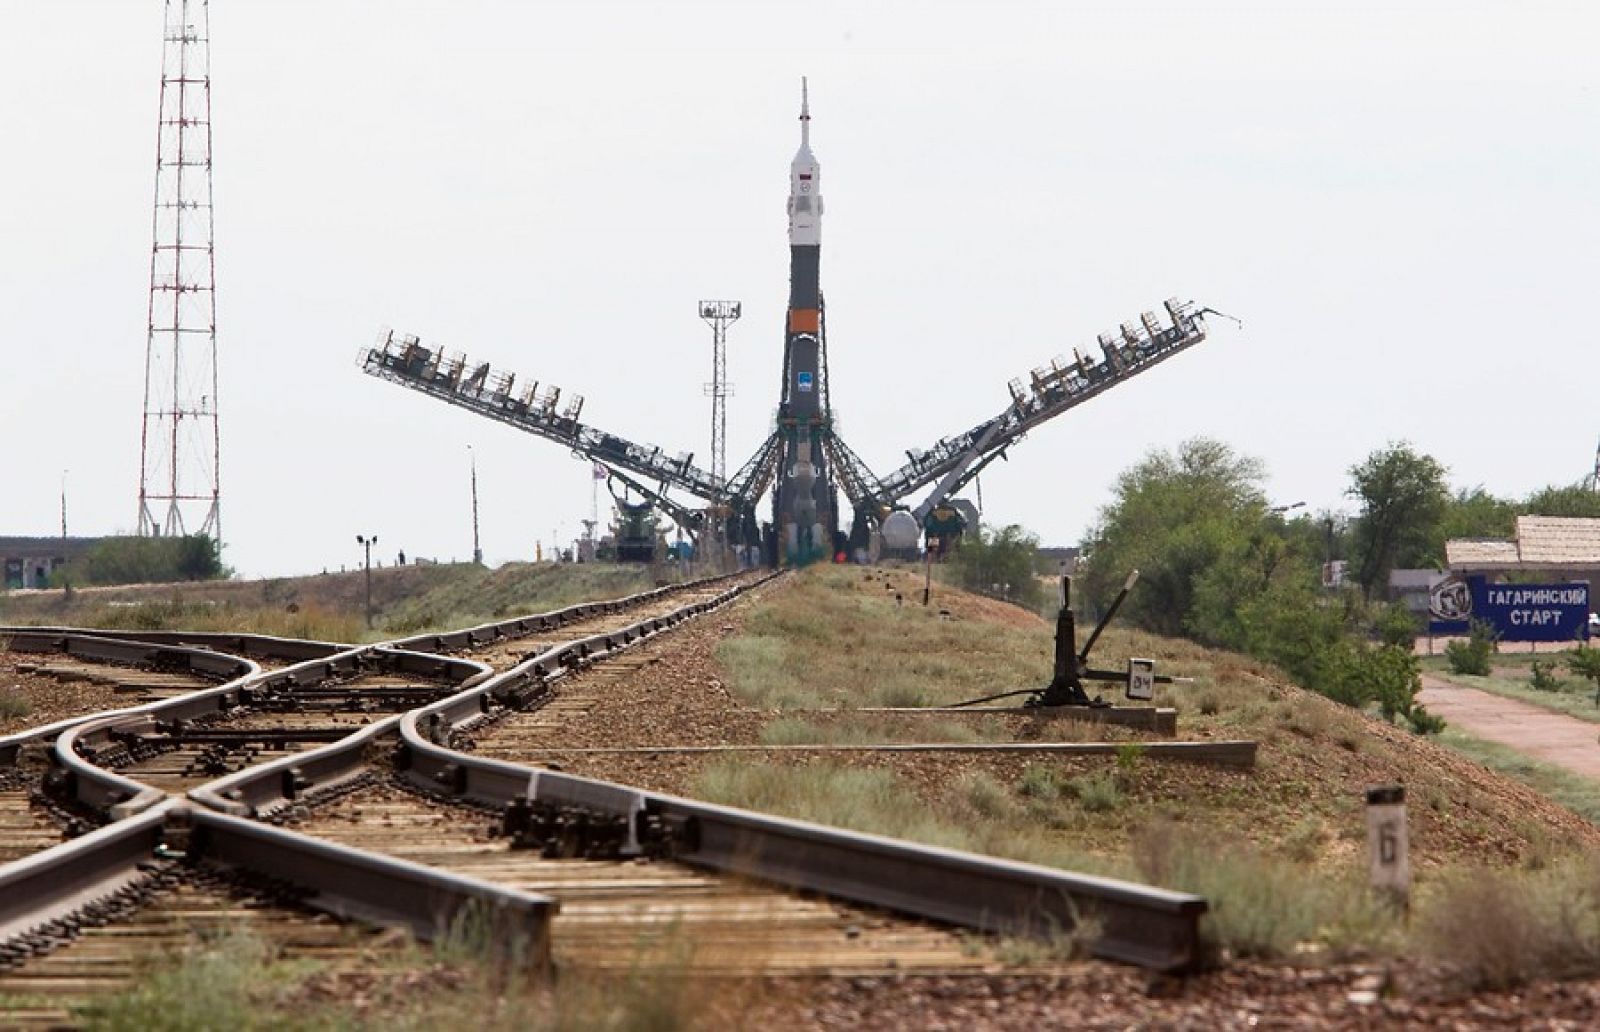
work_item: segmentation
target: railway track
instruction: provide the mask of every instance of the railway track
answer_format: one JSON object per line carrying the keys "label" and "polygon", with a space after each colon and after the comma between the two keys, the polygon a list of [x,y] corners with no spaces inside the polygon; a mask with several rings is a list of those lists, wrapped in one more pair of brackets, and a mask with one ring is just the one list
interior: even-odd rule
{"label": "railway track", "polygon": [[0,868],[0,994],[52,988],[42,1014],[58,1015],[130,977],[130,953],[192,941],[239,911],[271,914],[269,938],[289,949],[335,949],[325,915],[403,926],[428,939],[475,906],[495,919],[496,941],[526,960],[587,967],[627,966],[664,949],[706,973],[829,974],[901,970],[962,971],[990,962],[963,931],[1054,937],[1091,912],[1104,929],[1095,947],[1101,955],[1164,970],[1184,969],[1197,959],[1199,898],[815,826],[532,768],[460,750],[505,728],[552,730],[585,716],[585,693],[603,689],[603,678],[565,679],[590,665],[635,663],[630,650],[764,582],[747,574],[453,632],[357,648],[314,642],[316,655],[212,689],[70,724],[50,739],[55,803],[106,825]]}
{"label": "railway track", "polygon": [[561,904],[550,931],[555,965],[587,969],[628,968],[651,956],[668,957],[695,973],[725,975],[878,975],[901,971],[960,972],[992,965],[993,957],[953,929],[781,889],[723,872],[698,868],[666,858],[547,855],[538,848],[518,848],[515,837],[502,833],[503,818],[484,809],[430,797],[384,777],[331,803],[297,811],[288,822],[293,829],[316,837],[417,862],[553,898]]}
{"label": "railway track", "polygon": [[[492,903],[498,921],[508,908],[522,917],[508,925],[524,956],[543,963],[552,899],[305,838],[239,846],[239,828],[194,836],[191,822],[220,819],[176,806],[171,797],[226,772],[338,741],[490,674],[488,664],[456,656],[423,654],[389,645],[358,647],[231,635],[170,633],[158,644],[119,638],[102,641],[57,630],[48,631],[64,648],[105,648],[123,658],[151,648],[204,665],[223,661],[213,649],[230,646],[272,661],[273,669],[233,656],[239,678],[195,680],[196,689],[125,710],[83,716],[15,738],[0,770],[0,825],[11,848],[0,859],[0,993],[29,1002],[28,1007],[6,1007],[4,1022],[59,1027],[89,998],[127,984],[148,956],[202,941],[221,928],[265,933],[266,947],[291,958],[367,956],[367,935],[338,928],[328,913],[405,926],[427,939],[469,903]],[[519,637],[561,629],[588,638],[699,605],[714,592],[693,584],[629,597],[461,632],[461,650],[515,652]],[[74,878],[73,867],[85,863],[94,873]],[[151,855],[177,858],[152,864]]]}

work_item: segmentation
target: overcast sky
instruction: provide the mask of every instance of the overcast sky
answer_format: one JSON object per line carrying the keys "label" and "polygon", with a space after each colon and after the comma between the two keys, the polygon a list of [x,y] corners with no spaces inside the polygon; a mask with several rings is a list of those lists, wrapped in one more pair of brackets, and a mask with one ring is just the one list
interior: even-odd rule
{"label": "overcast sky", "polygon": [[[1409,439],[1450,466],[1454,482],[1514,495],[1587,473],[1600,427],[1593,394],[1600,245],[1599,17],[1580,3],[1296,4],[578,3],[218,0],[211,5],[223,512],[228,561],[246,576],[307,572],[357,561],[356,533],[378,533],[382,553],[467,558],[472,550],[467,445],[478,453],[484,547],[491,562],[531,557],[534,541],[573,537],[590,507],[587,468],[559,447],[359,373],[355,356],[387,325],[587,397],[586,422],[708,462],[710,338],[694,307],[699,298],[740,298],[745,316],[730,332],[729,466],[737,467],[766,434],[779,387],[787,266],[784,209],[801,74],[809,75],[824,197],[822,280],[829,302],[831,391],[844,437],[877,472],[1005,407],[1007,381],[1174,294],[1238,315],[1200,346],[1043,427],[981,478],[988,519],[1025,524],[1049,543],[1077,542],[1120,471],[1150,449],[1209,434],[1267,461],[1274,501],[1341,506],[1347,468],[1390,439]],[[162,17],[160,0],[0,0],[0,327],[4,340],[0,533],[56,533],[64,468],[74,535],[130,530],[135,523]]]}

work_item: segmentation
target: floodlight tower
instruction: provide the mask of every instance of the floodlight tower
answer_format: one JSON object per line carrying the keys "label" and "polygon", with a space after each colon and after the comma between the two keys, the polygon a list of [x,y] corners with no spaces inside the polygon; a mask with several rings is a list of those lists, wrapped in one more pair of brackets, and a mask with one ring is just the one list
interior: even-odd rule
{"label": "floodlight tower", "polygon": [[728,327],[740,318],[742,305],[739,301],[703,300],[699,304],[700,317],[713,328],[713,379],[704,386],[705,394],[712,398],[711,473],[719,491],[726,488],[726,398],[732,394],[732,386],[726,379],[726,335]]}
{"label": "floodlight tower", "polygon": [[147,329],[147,352],[142,426],[138,525],[141,535],[204,533],[220,544],[220,463],[216,352],[209,57],[208,0],[166,0]]}

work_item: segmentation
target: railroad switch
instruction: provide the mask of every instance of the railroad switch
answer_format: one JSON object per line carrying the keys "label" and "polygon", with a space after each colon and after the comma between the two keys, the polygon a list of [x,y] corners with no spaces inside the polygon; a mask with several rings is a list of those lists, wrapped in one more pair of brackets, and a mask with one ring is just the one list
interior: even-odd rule
{"label": "railroad switch", "polygon": [[1129,698],[1150,699],[1153,684],[1171,684],[1175,678],[1155,674],[1153,660],[1130,659],[1128,669],[1122,672],[1090,668],[1088,661],[1089,653],[1138,580],[1139,572],[1134,570],[1080,651],[1077,647],[1075,617],[1071,608],[1071,576],[1062,576],[1061,603],[1056,628],[1053,677],[1049,685],[1033,693],[1023,704],[1028,707],[1084,706],[1102,708],[1113,704],[1100,696],[1090,699],[1084,687],[1084,681],[1126,682]]}

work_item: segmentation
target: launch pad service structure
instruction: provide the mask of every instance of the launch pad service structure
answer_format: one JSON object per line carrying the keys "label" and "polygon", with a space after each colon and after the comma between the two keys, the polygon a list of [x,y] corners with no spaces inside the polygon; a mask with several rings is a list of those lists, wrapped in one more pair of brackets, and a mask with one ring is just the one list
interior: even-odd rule
{"label": "launch pad service structure", "polygon": [[[869,550],[878,541],[897,548],[914,546],[932,514],[1035,427],[1205,339],[1208,309],[1170,299],[1164,303],[1165,320],[1151,310],[1098,337],[1102,358],[1074,351],[1009,382],[1009,401],[1000,413],[925,450],[906,450],[907,463],[884,478],[877,477],[835,431],[829,396],[825,299],[820,284],[822,199],[820,165],[812,151],[808,84],[802,79],[799,149],[791,162],[787,203],[790,279],[784,334],[782,389],[773,430],[740,469],[727,479],[694,466],[690,452],[668,457],[660,447],[640,444],[579,421],[584,398],[572,397],[561,407],[561,389],[539,384],[421,343],[418,337],[387,331],[377,346],[362,352],[363,371],[556,442],[603,468],[614,485],[635,492],[666,512],[699,547],[713,540],[727,544],[743,561],[795,566]],[[848,533],[841,530],[840,491],[854,511]],[[772,488],[772,519],[762,526],[758,503]],[[913,507],[906,499],[931,484],[930,492]],[[685,504],[672,496],[675,489],[704,504]]]}

